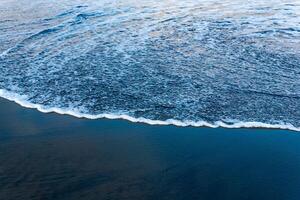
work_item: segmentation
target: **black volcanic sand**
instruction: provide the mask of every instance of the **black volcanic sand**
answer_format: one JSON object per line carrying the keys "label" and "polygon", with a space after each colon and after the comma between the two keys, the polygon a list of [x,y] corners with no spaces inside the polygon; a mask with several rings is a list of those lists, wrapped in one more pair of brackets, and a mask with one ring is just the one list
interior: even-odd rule
{"label": "black volcanic sand", "polygon": [[0,99],[0,200],[19,199],[23,200],[48,199],[60,200],[67,199],[73,200],[80,199],[111,200],[141,200],[145,199],[162,200],[166,199],[177,200],[300,200],[300,133],[282,130],[256,129],[223,129],[165,126],[152,126],[144,124],[132,123],[121,120],[90,120],[55,114],[44,114],[32,109],[27,109],[6,100]]}

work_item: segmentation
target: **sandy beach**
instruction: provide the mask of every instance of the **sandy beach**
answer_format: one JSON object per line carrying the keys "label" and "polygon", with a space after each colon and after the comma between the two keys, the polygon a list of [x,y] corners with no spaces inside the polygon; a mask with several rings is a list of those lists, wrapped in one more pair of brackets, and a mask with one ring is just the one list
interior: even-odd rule
{"label": "sandy beach", "polygon": [[41,113],[33,109],[27,109],[1,98],[0,108],[0,199],[6,200],[21,199],[53,199],[57,200],[68,199],[132,199],[170,199],[175,200],[184,199],[227,200],[259,199],[298,200],[300,196],[300,133],[291,131],[264,129],[236,129],[183,127],[169,126],[154,126],[138,123],[133,123],[122,120],[90,120],[52,113],[48,114]]}

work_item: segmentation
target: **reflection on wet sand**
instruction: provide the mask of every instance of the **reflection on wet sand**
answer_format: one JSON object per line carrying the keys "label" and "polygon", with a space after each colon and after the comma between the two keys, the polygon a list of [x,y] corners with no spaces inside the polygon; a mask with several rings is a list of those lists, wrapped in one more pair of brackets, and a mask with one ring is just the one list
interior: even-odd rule
{"label": "reflection on wet sand", "polygon": [[112,120],[87,120],[54,114],[44,114],[30,109],[26,109],[5,100],[0,100],[0,171],[0,197],[6,200],[20,199],[24,200],[47,199],[59,200],[68,199],[83,199],[87,200],[110,199],[150,200],[163,199],[181,200],[190,199],[201,199],[244,200],[255,199],[296,200],[300,198],[299,188],[300,184],[300,153],[299,149],[300,135],[295,132],[279,130],[257,129],[233,129],[181,128],[173,126],[152,126]]}

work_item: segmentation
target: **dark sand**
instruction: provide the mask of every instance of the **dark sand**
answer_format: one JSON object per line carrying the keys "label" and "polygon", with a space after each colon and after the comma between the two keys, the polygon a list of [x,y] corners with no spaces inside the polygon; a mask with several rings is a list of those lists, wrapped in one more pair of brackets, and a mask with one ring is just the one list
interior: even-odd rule
{"label": "dark sand", "polygon": [[300,200],[300,133],[282,130],[256,129],[222,129],[164,126],[152,126],[144,124],[137,124],[119,120],[89,120],[54,114],[44,114],[32,109],[27,109],[6,100],[0,99],[0,200],[21,199],[19,200],[50,199],[61,200],[66,199],[125,200],[162,199],[181,200]]}

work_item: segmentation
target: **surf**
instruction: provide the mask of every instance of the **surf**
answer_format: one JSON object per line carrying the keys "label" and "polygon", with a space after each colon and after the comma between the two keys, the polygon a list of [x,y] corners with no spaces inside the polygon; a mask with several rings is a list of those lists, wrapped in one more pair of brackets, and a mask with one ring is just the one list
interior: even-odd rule
{"label": "surf", "polygon": [[186,127],[190,126],[195,127],[201,127],[220,128],[218,127],[227,128],[260,128],[279,129],[283,129],[300,132],[300,127],[296,127],[291,124],[279,123],[281,124],[271,124],[259,122],[246,122],[238,121],[232,124],[228,124],[222,121],[218,121],[211,123],[204,121],[182,121],[174,119],[168,119],[163,121],[143,118],[144,117],[137,118],[124,114],[105,113],[101,114],[94,115],[86,113],[83,113],[79,110],[75,108],[65,109],[57,107],[46,107],[40,104],[34,104],[27,100],[25,95],[21,95],[1,89],[0,90],[0,97],[4,98],[26,108],[35,109],[43,113],[55,113],[63,115],[69,115],[78,118],[84,118],[93,120],[97,119],[101,119],[105,118],[114,120],[119,119],[125,120],[136,123],[143,123],[151,125],[172,125],[182,127]]}
{"label": "surf", "polygon": [[[47,12],[28,13],[26,6],[17,12],[9,7],[5,8],[8,17],[4,16],[0,24],[0,65],[0,87],[3,96],[24,106],[37,109],[43,112],[53,112],[91,119],[105,118],[114,119],[124,119],[134,122],[165,125],[221,127],[233,128],[252,127],[280,128],[294,130],[298,130],[300,126],[300,92],[300,47],[296,45],[300,42],[299,19],[294,17],[299,13],[298,3],[288,5],[263,1],[259,3],[244,3],[239,0],[229,1],[218,1],[218,8],[210,1],[172,2],[145,2],[119,1],[118,3],[89,1],[72,1],[64,0],[67,6],[52,5]],[[18,12],[27,17],[19,18]],[[238,9],[238,13],[231,12]]]}

